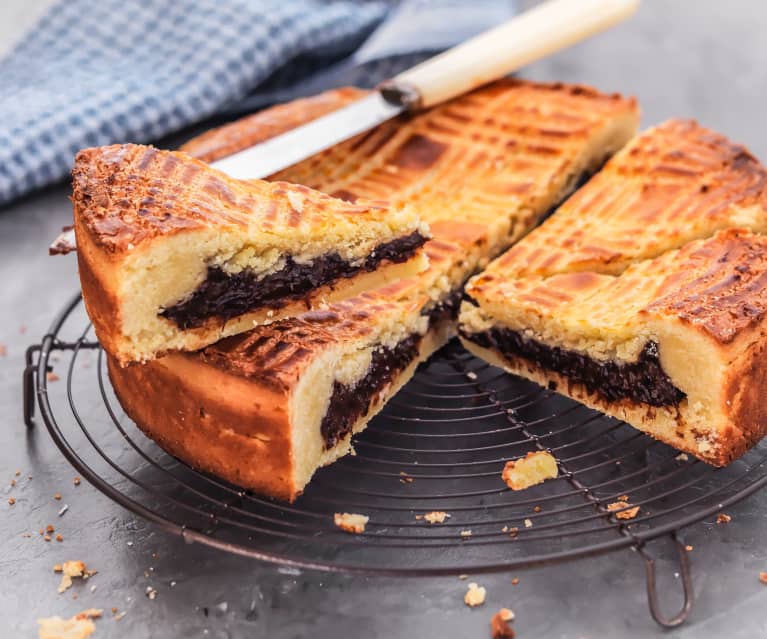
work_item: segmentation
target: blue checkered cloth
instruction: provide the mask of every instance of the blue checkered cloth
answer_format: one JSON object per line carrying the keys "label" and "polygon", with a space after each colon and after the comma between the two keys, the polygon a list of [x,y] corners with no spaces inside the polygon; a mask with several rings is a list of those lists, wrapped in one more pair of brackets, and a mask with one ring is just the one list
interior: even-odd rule
{"label": "blue checkered cloth", "polygon": [[280,78],[280,70],[291,68],[284,81],[307,75],[352,52],[384,18],[390,5],[386,2],[354,2],[311,0],[186,0],[177,3],[162,0],[63,0],[53,7],[17,47],[0,62],[0,205],[32,190],[65,177],[79,148],[123,141],[150,141],[199,121],[242,98],[257,86]]}

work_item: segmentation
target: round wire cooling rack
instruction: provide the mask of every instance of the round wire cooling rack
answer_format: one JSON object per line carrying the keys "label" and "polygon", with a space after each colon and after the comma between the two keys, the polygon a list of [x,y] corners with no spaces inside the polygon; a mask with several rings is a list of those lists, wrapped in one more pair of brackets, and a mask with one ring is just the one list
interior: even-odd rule
{"label": "round wire cooling rack", "polygon": [[[77,294],[61,312],[40,344],[28,348],[24,382],[25,422],[33,427],[35,399],[48,431],[64,455],[86,480],[119,504],[191,542],[200,542],[238,554],[297,567],[381,575],[428,576],[506,571],[632,547],[645,559],[649,610],[657,622],[667,628],[684,622],[692,607],[692,581],[684,545],[676,536],[681,528],[715,514],[767,484],[767,445],[760,445],[725,469],[714,469],[649,438],[625,424],[492,367],[465,352],[455,340],[430,359],[355,441],[355,453],[318,472],[303,495],[291,504],[266,499],[191,468],[163,452],[124,415],[112,391],[103,357]],[[655,583],[655,563],[644,544],[664,535],[672,536],[678,555],[685,604],[670,618],[660,610]],[[521,492],[509,491],[499,476],[506,461],[536,450],[546,450],[557,458],[559,477]],[[335,512],[365,513],[370,519],[363,535],[349,535],[333,525]],[[628,520],[608,505],[627,500],[639,513]],[[448,514],[443,523],[430,524],[422,515],[434,511]],[[59,368],[63,382],[48,386],[47,372]]]}

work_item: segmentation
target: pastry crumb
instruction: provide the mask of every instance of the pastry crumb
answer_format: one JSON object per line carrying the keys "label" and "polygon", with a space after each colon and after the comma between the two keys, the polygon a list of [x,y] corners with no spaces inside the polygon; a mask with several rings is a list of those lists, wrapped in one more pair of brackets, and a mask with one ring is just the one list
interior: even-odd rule
{"label": "pastry crumb", "polygon": [[759,575],[759,581],[764,584],[767,584],[767,572],[760,572]]}
{"label": "pastry crumb", "polygon": [[61,494],[57,492],[57,493],[54,494],[54,499],[58,501],[62,499],[62,498]]}
{"label": "pastry crumb", "polygon": [[337,527],[349,533],[356,534],[364,533],[366,525],[369,521],[369,517],[364,515],[351,513],[334,513],[334,522]]}
{"label": "pastry crumb", "polygon": [[459,581],[460,580],[464,580],[468,578],[468,575],[464,574],[462,574],[458,576]]}
{"label": "pastry crumb", "polygon": [[15,505],[16,501],[17,500],[13,497],[9,497],[8,500],[8,504],[12,506]]}
{"label": "pastry crumb", "polygon": [[542,507],[538,505],[536,505],[535,507],[534,505],[533,512],[536,513],[541,513],[542,511]]}
{"label": "pastry crumb", "polygon": [[58,542],[63,542],[63,537],[61,533],[58,533],[57,535],[56,533],[55,540]]}
{"label": "pastry crumb", "polygon": [[506,533],[509,531],[509,527],[507,525],[503,525],[505,526],[501,529],[501,532]]}
{"label": "pastry crumb", "polygon": [[79,486],[81,482],[81,480],[79,476],[75,476],[73,479],[73,483],[75,486]]}
{"label": "pastry crumb", "polygon": [[514,612],[507,608],[501,608],[491,619],[491,633],[492,639],[514,639],[515,634],[513,630],[509,625],[509,622],[514,620]]}
{"label": "pastry crumb", "polygon": [[681,453],[675,457],[676,460],[681,462],[685,462],[689,460],[689,457],[685,452]]}
{"label": "pastry crumb", "polygon": [[470,530],[464,530],[460,531],[460,536],[463,538],[470,538],[472,535],[472,531]]}
{"label": "pastry crumb", "polygon": [[629,503],[625,501],[617,501],[607,505],[608,512],[614,512],[616,518],[623,520],[627,520],[635,518],[638,514],[640,510],[639,506],[631,507]]}
{"label": "pastry crumb", "polygon": [[477,375],[476,373],[472,371],[468,371],[466,374],[467,378],[473,381],[477,380]]}
{"label": "pastry crumb", "polygon": [[482,605],[485,601],[486,595],[486,589],[473,582],[468,584],[468,589],[464,597],[465,604],[470,607],[474,607]]}
{"label": "pastry crumb", "polygon": [[511,538],[516,537],[519,531],[518,527],[511,527],[509,530],[509,534]]}
{"label": "pastry crumb", "polygon": [[80,560],[70,560],[54,566],[54,572],[63,572],[60,584],[58,588],[58,593],[62,593],[72,586],[72,577],[79,577],[86,579],[97,571],[89,571],[85,563]]}
{"label": "pastry crumb", "polygon": [[7,354],[7,348],[4,344],[0,343],[0,357],[5,357]]}
{"label": "pastry crumb", "polygon": [[432,511],[421,516],[430,524],[444,523],[446,519],[451,517],[450,514],[443,511]]}
{"label": "pastry crumb", "polygon": [[528,452],[525,457],[508,461],[502,472],[502,478],[509,488],[513,490],[522,490],[541,483],[546,480],[555,478],[559,475],[556,459],[549,453],[544,451]]}
{"label": "pastry crumb", "polygon": [[400,474],[400,482],[405,483],[411,483],[414,481],[413,477],[412,477],[402,470],[399,474]]}
{"label": "pastry crumb", "polygon": [[688,545],[685,546],[685,550],[689,552],[692,551],[693,551],[694,547],[693,546],[688,544]]}
{"label": "pastry crumb", "polygon": [[46,375],[46,378],[48,382],[55,382],[60,380],[60,378],[56,373],[52,372],[48,372]]}
{"label": "pastry crumb", "polygon": [[520,582],[519,578],[516,578],[516,577],[511,580],[512,585],[518,585]]}
{"label": "pastry crumb", "polygon": [[102,616],[102,610],[92,608],[83,611],[68,619],[63,619],[57,616],[38,619],[40,639],[85,639],[91,635],[95,630],[95,625],[92,620]]}
{"label": "pastry crumb", "polygon": [[524,523],[525,528],[529,528],[533,527],[533,523],[531,519],[526,519],[525,518]]}
{"label": "pastry crumb", "polygon": [[721,513],[717,515],[716,519],[716,523],[719,524],[729,523],[732,519],[732,517],[731,516],[724,513]]}

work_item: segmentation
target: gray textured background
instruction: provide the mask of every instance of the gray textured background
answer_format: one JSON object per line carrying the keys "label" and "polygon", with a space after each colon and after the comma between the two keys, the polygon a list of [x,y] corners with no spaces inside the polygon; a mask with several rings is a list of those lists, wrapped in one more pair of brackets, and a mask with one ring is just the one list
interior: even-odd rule
{"label": "gray textured background", "polygon": [[[697,602],[689,623],[677,631],[662,634],[646,612],[643,565],[631,551],[566,564],[477,579],[488,589],[487,605],[471,611],[461,603],[466,584],[454,578],[403,580],[335,576],[306,572],[297,575],[199,546],[189,546],[125,512],[88,485],[72,486],[73,473],[42,428],[28,433],[21,422],[21,374],[24,348],[43,334],[52,316],[77,288],[74,258],[47,258],[47,243],[71,216],[66,187],[60,185],[0,211],[0,281],[4,282],[0,311],[0,343],[7,345],[8,355],[0,363],[0,637],[34,637],[35,618],[52,614],[68,615],[90,606],[128,610],[123,621],[99,620],[95,637],[393,637],[487,637],[489,616],[502,604],[516,611],[518,637],[594,638],[599,637],[754,637],[767,635],[767,587],[757,582],[758,571],[767,569],[767,543],[764,539],[767,494],[758,495],[729,510],[734,520],[726,527],[704,522],[685,530],[685,541],[695,546],[691,556]],[[749,145],[756,154],[767,159],[767,134],[763,122],[767,89],[767,4],[759,0],[715,1],[647,0],[634,21],[527,70],[530,77],[591,83],[603,89],[634,93],[641,101],[645,126],[675,115],[693,116]],[[53,563],[80,557],[100,571],[93,581],[57,596]],[[0,52],[45,1],[0,2]],[[670,609],[678,605],[679,584],[675,582],[672,554],[663,543],[653,548],[660,556],[661,586]],[[65,537],[63,544],[21,536],[52,522]],[[14,490],[7,488],[17,467],[23,472]],[[159,590],[153,601],[143,595],[148,584]],[[64,518],[55,516],[62,502],[71,506]],[[12,493],[18,501],[12,508],[6,500]],[[64,496],[60,503],[52,498],[57,490]],[[518,587],[509,584],[513,576],[521,578]],[[226,601],[227,613],[214,609]]]}

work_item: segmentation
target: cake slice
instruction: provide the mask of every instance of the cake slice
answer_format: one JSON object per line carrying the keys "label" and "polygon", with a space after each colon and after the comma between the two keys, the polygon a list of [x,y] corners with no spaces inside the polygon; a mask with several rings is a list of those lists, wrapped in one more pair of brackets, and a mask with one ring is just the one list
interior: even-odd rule
{"label": "cake slice", "polygon": [[[287,170],[279,178],[302,182],[351,201],[386,198],[398,206],[413,206],[431,227],[433,237],[424,246],[430,263],[425,273],[306,314],[259,327],[195,353],[173,353],[143,365],[122,368],[110,360],[110,374],[115,392],[129,416],[164,448],[189,464],[266,495],[292,500],[300,494],[316,469],[351,451],[351,440],[413,374],[417,365],[455,335],[458,308],[465,280],[507,245],[525,233],[580,181],[632,136],[638,119],[635,101],[581,87],[502,81],[419,115],[389,123]],[[290,105],[283,105],[221,128],[187,144],[185,149],[211,158],[238,150],[237,140],[262,140],[261,124],[273,135],[276,123],[297,124]],[[321,99],[321,109],[335,98],[341,107],[350,94],[331,92],[295,104],[309,118],[316,114],[311,101]]]}
{"label": "cake slice", "polygon": [[100,342],[121,364],[147,360],[168,351],[197,349],[260,324],[303,312],[319,303],[353,296],[358,292],[419,273],[427,266],[422,247],[428,236],[427,228],[410,208],[393,210],[381,202],[346,202],[302,186],[282,182],[236,181],[187,155],[136,145],[118,145],[80,151],[75,161],[73,203],[83,297]]}
{"label": "cake slice", "polygon": [[457,261],[456,247],[434,241],[428,243],[431,265],[423,280],[410,279],[289,319],[285,319],[221,341],[196,353],[172,353],[141,365],[122,367],[110,357],[109,374],[116,394],[126,412],[142,430],[168,452],[192,465],[262,494],[291,501],[298,497],[316,470],[351,451],[351,439],[413,375],[417,366],[454,335],[459,296],[450,293],[464,281],[459,270],[452,286],[443,284],[447,261]]}
{"label": "cake slice", "polygon": [[[755,359],[763,349],[760,324],[762,297],[760,272],[764,240],[757,234],[767,230],[767,172],[746,149],[692,121],[672,120],[638,136],[606,164],[605,168],[537,228],[468,283],[461,311],[461,332],[465,347],[487,360],[626,421],[653,436],[716,465],[726,464],[759,439],[767,425],[764,413],[756,409],[752,395],[765,389]],[[728,230],[745,226],[747,231]]]}
{"label": "cake slice", "polygon": [[767,433],[767,407],[763,400],[767,385],[767,237],[731,228],[653,259],[634,263],[619,275],[583,271],[517,279],[492,278],[472,287],[471,294],[477,305],[465,303],[461,312],[461,332],[466,348],[488,361],[620,419],[658,439],[719,467],[740,456]]}

